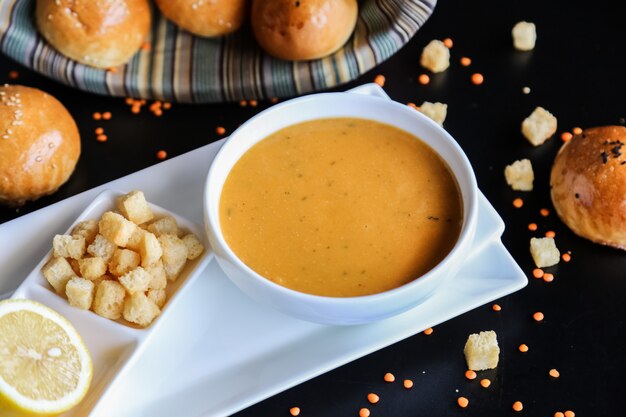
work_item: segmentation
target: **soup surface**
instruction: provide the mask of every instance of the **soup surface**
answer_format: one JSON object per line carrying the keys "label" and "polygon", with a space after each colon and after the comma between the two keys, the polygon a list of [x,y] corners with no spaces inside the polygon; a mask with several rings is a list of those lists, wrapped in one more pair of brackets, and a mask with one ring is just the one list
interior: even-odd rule
{"label": "soup surface", "polygon": [[408,283],[433,268],[449,253],[458,238],[462,222],[462,206],[457,184],[445,162],[427,145],[409,133],[388,125],[365,119],[337,118],[321,119],[290,126],[271,135],[250,148],[233,167],[226,180],[220,199],[220,223],[226,242],[242,261],[262,276],[288,288],[316,295],[344,297],[379,293]]}

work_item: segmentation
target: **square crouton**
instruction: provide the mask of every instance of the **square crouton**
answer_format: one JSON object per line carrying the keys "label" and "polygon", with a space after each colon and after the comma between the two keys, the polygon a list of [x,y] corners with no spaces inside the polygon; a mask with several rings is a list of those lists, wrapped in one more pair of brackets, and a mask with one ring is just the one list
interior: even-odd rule
{"label": "square crouton", "polygon": [[186,246],[188,251],[187,255],[187,259],[191,260],[195,259],[202,254],[204,250],[204,246],[200,240],[193,234],[186,234],[182,239]]}
{"label": "square crouton", "polygon": [[425,68],[434,73],[443,72],[450,66],[450,52],[443,42],[438,40],[432,40],[423,50],[421,55],[420,64]]}
{"label": "square crouton", "polygon": [[527,159],[514,161],[512,165],[507,165],[504,172],[507,184],[510,185],[513,190],[524,191],[533,191],[534,174],[531,161]]}
{"label": "square crouton", "polygon": [[178,236],[178,226],[175,218],[171,216],[165,216],[161,218],[154,221],[148,225],[147,230],[152,233],[158,237],[162,235],[167,234]]}
{"label": "square crouton", "polygon": [[90,245],[93,241],[98,233],[98,222],[95,220],[86,220],[77,224],[72,231],[71,235],[75,237],[84,237],[86,245]]}
{"label": "square crouton", "polygon": [[80,276],[86,279],[90,280],[94,280],[104,275],[107,271],[107,264],[102,258],[98,257],[91,257],[78,260]]}
{"label": "square crouton", "polygon": [[139,245],[141,240],[143,236],[143,234],[148,233],[148,232],[140,227],[136,227],[135,231],[133,233],[130,237],[127,243],[126,248],[130,249],[134,251],[139,252]]}
{"label": "square crouton", "polygon": [[162,254],[162,249],[159,242],[157,238],[154,234],[149,232],[145,232],[140,238],[138,250],[140,254],[141,258],[141,265],[144,267],[148,267],[156,263],[161,258]]}
{"label": "square crouton", "polygon": [[90,281],[94,283],[95,288],[97,288],[97,287],[100,283],[101,282],[105,280],[113,280],[117,279],[112,276],[107,274],[105,274],[100,277]]}
{"label": "square crouton", "polygon": [[90,309],[93,301],[95,290],[95,286],[92,281],[78,277],[74,277],[68,281],[65,292],[70,305],[76,307],[86,310]]}
{"label": "square crouton", "polygon": [[167,293],[165,289],[150,289],[147,293],[147,297],[153,301],[160,309],[162,309],[166,302],[167,298]]}
{"label": "square crouton", "polygon": [[425,115],[430,118],[442,127],[447,115],[447,104],[442,103],[438,102],[433,103],[426,101],[419,106],[419,110]]}
{"label": "square crouton", "polygon": [[133,294],[137,292],[146,292],[148,288],[151,281],[151,276],[145,269],[141,267],[137,267],[129,271],[120,277],[119,276],[119,281],[126,289],[128,293]]}
{"label": "square crouton", "polygon": [[88,246],[87,251],[92,256],[101,258],[106,262],[108,262],[117,248],[117,246],[113,243],[108,240],[103,236],[101,234],[97,234],[92,243]]}
{"label": "square crouton", "polygon": [[557,121],[556,117],[542,107],[536,107],[534,111],[522,122],[522,133],[532,145],[537,146],[541,145],[547,140],[554,135],[557,129]]}
{"label": "square crouton", "polygon": [[81,259],[85,251],[85,238],[81,236],[61,235],[56,235],[53,239],[53,254],[55,257],[59,257],[77,259]]}
{"label": "square crouton", "polygon": [[146,268],[146,272],[147,271],[151,278],[148,288],[151,289],[157,289],[155,290],[165,289],[167,285],[167,277],[163,265],[162,261],[159,261],[153,265]]}
{"label": "square crouton", "polygon": [[492,331],[484,331],[477,334],[472,334],[469,336],[464,348],[464,352],[468,367],[471,370],[477,371],[496,368],[498,364],[500,350],[498,345],[496,332]]}
{"label": "square crouton", "polygon": [[42,267],[42,272],[44,276],[57,293],[61,294],[65,293],[65,288],[68,281],[76,275],[70,264],[65,258],[59,257],[53,257]]}
{"label": "square crouton", "polygon": [[153,219],[154,215],[145,198],[143,192],[139,191],[133,191],[117,199],[117,206],[122,214],[129,220],[138,225],[149,221]]}
{"label": "square crouton", "polygon": [[99,233],[105,237],[106,239],[120,247],[125,247],[129,239],[137,227],[134,223],[126,219],[120,214],[109,211],[110,212],[105,212],[99,222]]}
{"label": "square crouton", "polygon": [[139,266],[140,262],[140,255],[136,252],[126,249],[116,249],[108,264],[109,270],[112,274],[119,277],[123,275],[127,272]]}
{"label": "square crouton", "polygon": [[175,280],[183,269],[187,261],[188,251],[187,247],[183,241],[176,236],[168,234],[160,236],[158,239],[163,252],[162,259],[167,278],[172,281]]}
{"label": "square crouton", "polygon": [[536,41],[536,29],[535,24],[530,22],[520,21],[512,28],[512,32],[513,42],[515,49],[522,51],[528,51],[534,49]]}
{"label": "square crouton", "polygon": [[123,316],[127,321],[140,325],[138,326],[146,327],[160,314],[160,310],[153,300],[149,298],[142,292],[139,292],[132,295],[126,300],[123,311]]}
{"label": "square crouton", "polygon": [[112,280],[103,280],[98,284],[92,306],[95,313],[103,317],[114,320],[118,319],[122,316],[122,312],[124,308],[124,301],[126,296],[126,292],[123,286],[119,282]]}
{"label": "square crouton", "polygon": [[530,251],[533,259],[537,267],[540,268],[556,265],[560,259],[560,253],[556,246],[553,238],[547,237],[542,238],[531,238],[530,245]]}

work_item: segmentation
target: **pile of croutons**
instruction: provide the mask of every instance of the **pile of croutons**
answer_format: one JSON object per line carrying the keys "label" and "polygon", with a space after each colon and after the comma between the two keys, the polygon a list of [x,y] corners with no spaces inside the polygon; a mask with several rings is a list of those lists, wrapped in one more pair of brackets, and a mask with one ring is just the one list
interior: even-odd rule
{"label": "pile of croutons", "polygon": [[66,295],[70,305],[87,310],[91,308],[96,314],[109,319],[116,320],[122,318],[145,328],[159,315],[167,299],[167,284],[176,280],[183,270],[188,260],[196,259],[204,250],[204,246],[195,235],[180,230],[174,217],[166,216],[156,219],[142,192],[133,191],[117,199],[118,212],[106,211],[99,220],[88,220],[78,223],[69,235],[56,235],[53,240],[53,256],[44,266],[42,270],[44,276],[57,293]]}

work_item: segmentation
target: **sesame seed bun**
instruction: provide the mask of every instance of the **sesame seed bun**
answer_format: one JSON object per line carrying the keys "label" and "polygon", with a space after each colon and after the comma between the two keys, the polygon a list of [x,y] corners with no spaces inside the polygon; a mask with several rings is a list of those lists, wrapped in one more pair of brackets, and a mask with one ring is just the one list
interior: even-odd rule
{"label": "sesame seed bun", "polygon": [[98,68],[109,68],[124,64],[129,61],[145,41],[151,24],[151,13],[148,0],[92,0],[86,1],[64,0],[36,0],[36,21],[39,32],[50,44],[62,54],[78,62]]}
{"label": "sesame seed bun", "polygon": [[201,37],[214,37],[224,35],[232,32],[236,30],[242,25],[246,12],[247,0],[156,0],[157,5],[165,17],[170,20],[183,29]]}
{"label": "sesame seed bun", "polygon": [[26,202],[54,192],[70,177],[79,158],[81,147],[78,129],[72,117],[63,105],[52,96],[38,89],[15,85],[0,86],[0,205],[19,206]]}
{"label": "sesame seed bun", "polygon": [[552,168],[550,181],[552,201],[559,216],[573,232],[594,242],[626,250],[626,126],[606,126],[587,129],[564,144],[557,155]]}
{"label": "sesame seed bun", "polygon": [[278,58],[286,60],[308,60],[317,59],[328,55],[336,51],[344,45],[351,35],[356,24],[358,12],[358,6],[356,0],[253,0],[251,14],[251,23],[254,34],[258,42],[265,51]]}

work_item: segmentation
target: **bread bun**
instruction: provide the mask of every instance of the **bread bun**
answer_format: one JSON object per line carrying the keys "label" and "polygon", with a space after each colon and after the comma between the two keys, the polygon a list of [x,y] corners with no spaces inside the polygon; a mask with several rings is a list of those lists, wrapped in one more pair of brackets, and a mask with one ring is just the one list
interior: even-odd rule
{"label": "bread bun", "polygon": [[626,250],[626,126],[607,126],[587,129],[563,145],[555,159],[551,173],[551,197],[558,215],[573,232],[595,242]]}
{"label": "bread bun", "polygon": [[357,19],[358,9],[357,0],[309,0],[305,1],[283,0],[252,0],[251,23],[254,34],[258,42],[266,52],[278,58],[286,60],[309,60],[321,58],[334,52],[344,45],[353,32]]}
{"label": "bread bun", "polygon": [[33,200],[56,191],[69,177],[73,171],[80,154],[81,147],[78,129],[72,117],[63,105],[53,97],[38,89],[15,85],[5,85],[0,87],[0,203],[13,206],[21,205],[28,200]]}
{"label": "bread bun", "polygon": [[212,37],[224,35],[232,32],[238,29],[243,23],[246,12],[247,0],[156,0],[157,5],[165,17],[170,20],[183,29],[201,37]]}
{"label": "bread bun", "polygon": [[66,0],[36,0],[36,21],[39,32],[50,44],[62,54],[78,62],[98,68],[109,68],[124,64],[129,61],[145,41],[151,25],[151,13],[148,0],[90,0],[86,1]]}

